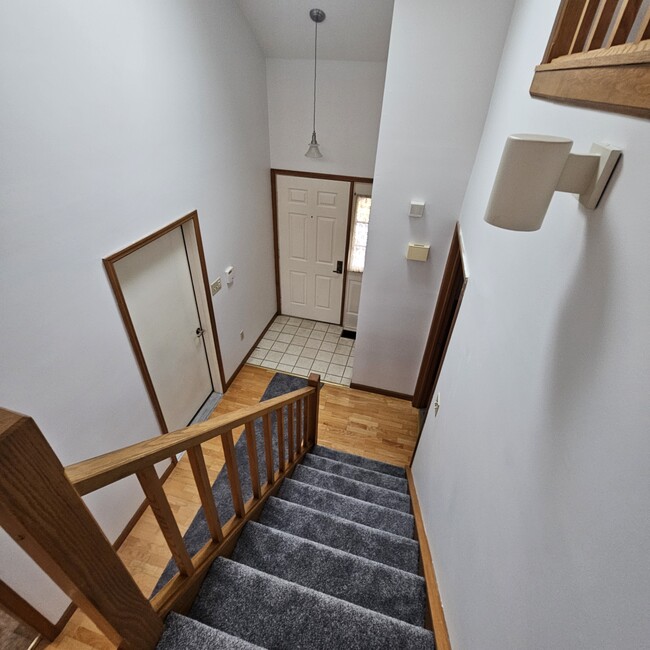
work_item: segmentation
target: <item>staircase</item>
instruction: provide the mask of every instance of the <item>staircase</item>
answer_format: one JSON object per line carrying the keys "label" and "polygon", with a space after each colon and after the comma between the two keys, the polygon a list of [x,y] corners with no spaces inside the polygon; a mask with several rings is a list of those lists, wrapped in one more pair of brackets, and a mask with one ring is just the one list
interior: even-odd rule
{"label": "staircase", "polygon": [[277,495],[269,497],[258,520],[246,523],[230,558],[218,557],[212,565],[187,616],[172,612],[167,617],[158,650],[224,648],[241,650],[258,648],[361,649],[434,649],[433,634],[424,628],[426,599],[424,579],[418,575],[419,545],[414,539],[414,522],[405,474],[402,468],[314,445],[295,468],[291,477],[285,479]]}

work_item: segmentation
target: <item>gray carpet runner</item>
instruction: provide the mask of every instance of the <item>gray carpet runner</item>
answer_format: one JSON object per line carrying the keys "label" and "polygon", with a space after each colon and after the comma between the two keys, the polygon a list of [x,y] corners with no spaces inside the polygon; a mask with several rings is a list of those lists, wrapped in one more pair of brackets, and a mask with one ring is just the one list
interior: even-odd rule
{"label": "gray carpet runner", "polygon": [[316,445],[284,483],[276,497],[269,497],[258,521],[247,523],[230,558],[220,557],[213,564],[187,617],[172,613],[167,618],[158,649],[203,648],[326,650],[363,650],[434,649],[433,633],[424,628],[426,599],[424,579],[418,575],[419,545],[413,538],[414,521],[410,511],[410,503],[403,469]]}

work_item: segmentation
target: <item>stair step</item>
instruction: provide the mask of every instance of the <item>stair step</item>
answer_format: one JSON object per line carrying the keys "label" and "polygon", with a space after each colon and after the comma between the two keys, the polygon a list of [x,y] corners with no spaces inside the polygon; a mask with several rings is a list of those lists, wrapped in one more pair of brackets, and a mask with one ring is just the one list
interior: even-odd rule
{"label": "stair step", "polygon": [[317,445],[312,448],[311,453],[316,455],[321,456],[352,465],[405,479],[406,475],[404,468],[375,460]]}
{"label": "stair step", "polygon": [[277,530],[255,522],[248,522],[230,559],[275,576],[420,627],[424,625],[425,584],[423,578],[373,561]]}
{"label": "stair step", "polygon": [[302,462],[303,465],[365,483],[405,494],[408,494],[408,482],[404,479],[392,476],[380,472],[359,467],[343,462],[316,455],[310,453],[305,456]]}
{"label": "stair step", "polygon": [[319,487],[357,499],[410,514],[411,503],[408,495],[378,487],[302,465],[297,465],[291,479]]}
{"label": "stair step", "polygon": [[404,537],[412,539],[414,527],[414,520],[412,515],[344,495],[303,482],[286,478],[278,494],[280,498],[296,503],[333,515]]}
{"label": "stair step", "polygon": [[163,633],[156,647],[157,650],[175,650],[192,648],[192,650],[212,650],[217,647],[226,650],[263,650],[260,646],[255,645],[175,612],[170,612],[166,619]]}
{"label": "stair step", "polygon": [[269,527],[279,530],[343,551],[412,573],[417,574],[419,565],[419,546],[416,541],[329,514],[295,503],[270,496],[258,521]]}
{"label": "stair step", "polygon": [[195,619],[270,650],[290,647],[294,649],[327,650],[342,648],[349,650],[391,650],[401,648],[434,650],[434,643],[432,633],[421,628],[287,581],[221,557],[216,560],[208,573],[190,614]]}

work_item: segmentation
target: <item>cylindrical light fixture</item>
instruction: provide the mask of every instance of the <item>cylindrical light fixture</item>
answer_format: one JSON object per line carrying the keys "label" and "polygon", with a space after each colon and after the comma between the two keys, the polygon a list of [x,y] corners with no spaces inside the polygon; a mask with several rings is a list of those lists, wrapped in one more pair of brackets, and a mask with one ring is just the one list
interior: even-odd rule
{"label": "cylindrical light fixture", "polygon": [[534,231],[540,228],[571,151],[573,141],[566,138],[544,135],[516,134],[508,137],[502,156],[484,219],[488,223],[501,228],[518,231]]}

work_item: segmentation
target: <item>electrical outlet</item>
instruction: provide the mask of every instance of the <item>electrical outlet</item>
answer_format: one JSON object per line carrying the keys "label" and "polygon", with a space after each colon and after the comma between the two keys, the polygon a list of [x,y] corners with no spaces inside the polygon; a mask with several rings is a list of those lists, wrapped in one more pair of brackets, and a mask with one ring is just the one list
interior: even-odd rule
{"label": "electrical outlet", "polygon": [[241,330],[240,333],[240,340],[244,340],[244,330]]}
{"label": "electrical outlet", "polygon": [[221,290],[222,286],[222,282],[220,277],[218,277],[215,281],[211,283],[211,292],[213,296],[219,291]]}

